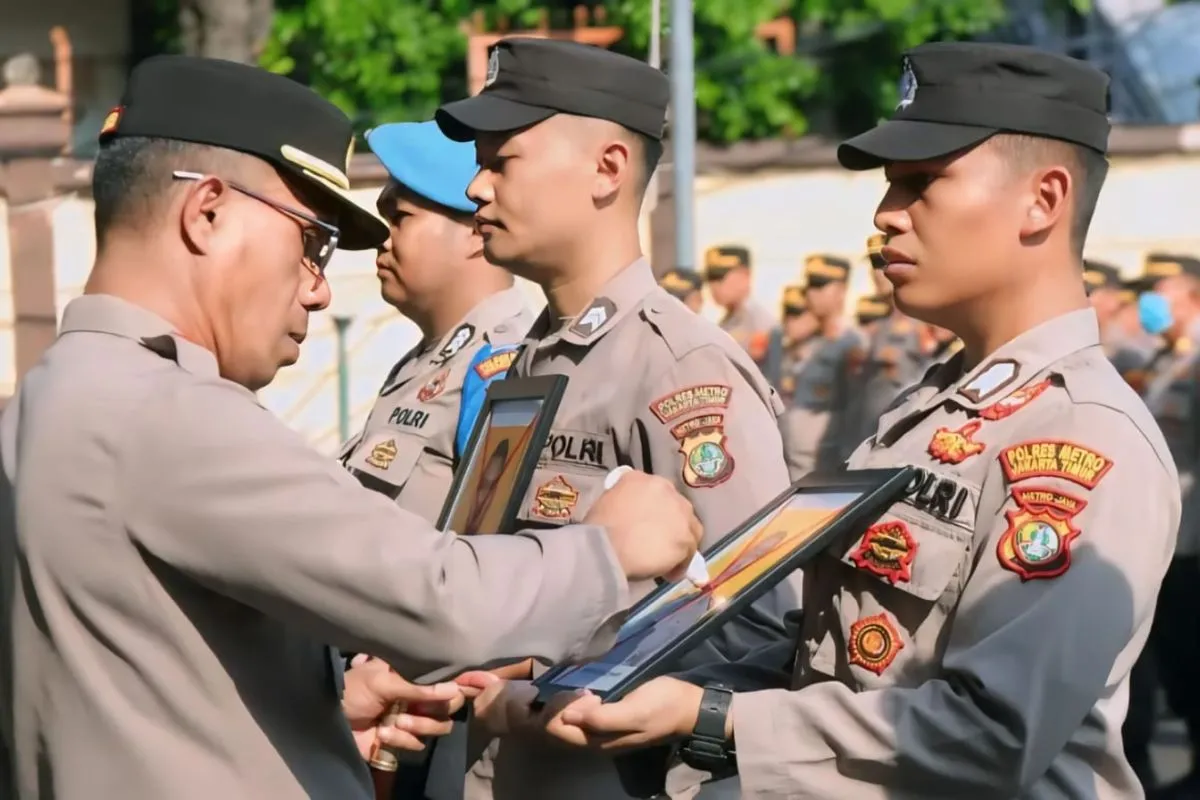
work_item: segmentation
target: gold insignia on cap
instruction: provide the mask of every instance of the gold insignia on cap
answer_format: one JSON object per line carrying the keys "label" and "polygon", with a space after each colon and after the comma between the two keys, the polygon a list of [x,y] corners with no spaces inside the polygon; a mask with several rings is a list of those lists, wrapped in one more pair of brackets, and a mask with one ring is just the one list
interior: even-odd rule
{"label": "gold insignia on cap", "polygon": [[1085,285],[1095,288],[1104,285],[1106,281],[1105,277],[1101,272],[1094,270],[1085,270],[1083,274],[1083,278]]}
{"label": "gold insignia on cap", "polygon": [[785,287],[783,294],[782,304],[785,309],[805,309],[807,305],[804,294],[803,287],[794,285]]}
{"label": "gold insignia on cap", "polygon": [[1183,268],[1180,263],[1172,261],[1147,261],[1144,267],[1144,275],[1148,277],[1163,278],[1176,276],[1183,273]]}
{"label": "gold insignia on cap", "polygon": [[344,192],[349,190],[349,181],[345,172],[323,160],[293,146],[284,144],[281,148],[281,154],[283,158],[301,168],[307,174],[335,190]]}
{"label": "gold insignia on cap", "polygon": [[118,106],[111,109],[104,121],[98,135],[103,136],[112,133],[117,129],[119,121],[123,111],[123,107]]}
{"label": "gold insignia on cap", "polygon": [[741,258],[735,254],[728,254],[722,253],[720,248],[716,247],[712,247],[705,251],[705,264],[706,268],[732,269],[743,265]]}
{"label": "gold insignia on cap", "polygon": [[867,250],[869,254],[874,254],[879,253],[886,242],[886,236],[883,234],[873,234],[867,238]]}
{"label": "gold insignia on cap", "polygon": [[666,291],[670,292],[691,293],[694,289],[693,285],[674,272],[669,272],[660,280],[660,286]]}
{"label": "gold insignia on cap", "polygon": [[888,316],[891,312],[891,308],[888,303],[872,297],[864,297],[859,300],[856,305],[856,314],[867,316],[873,315],[880,316]]}
{"label": "gold insignia on cap", "polygon": [[824,257],[820,256],[809,256],[805,262],[805,275],[830,279],[841,280],[846,277],[847,271],[842,267],[828,263]]}

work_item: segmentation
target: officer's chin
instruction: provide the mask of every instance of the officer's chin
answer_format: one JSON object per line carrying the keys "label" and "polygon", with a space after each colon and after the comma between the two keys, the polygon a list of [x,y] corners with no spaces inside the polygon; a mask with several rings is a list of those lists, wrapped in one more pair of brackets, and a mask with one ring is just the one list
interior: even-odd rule
{"label": "officer's chin", "polygon": [[527,261],[523,259],[520,253],[509,247],[505,247],[503,243],[496,242],[496,237],[493,235],[484,240],[483,253],[486,260],[492,264],[502,268],[518,277],[537,282],[540,274],[539,270],[535,267],[530,267]]}

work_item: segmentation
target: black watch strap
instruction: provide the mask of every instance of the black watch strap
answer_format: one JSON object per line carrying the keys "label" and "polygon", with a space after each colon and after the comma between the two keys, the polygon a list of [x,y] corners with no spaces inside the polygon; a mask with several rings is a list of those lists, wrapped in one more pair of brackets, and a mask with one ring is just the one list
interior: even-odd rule
{"label": "black watch strap", "polygon": [[726,737],[725,728],[733,693],[731,688],[720,684],[712,684],[705,686],[696,723],[690,736],[678,753],[685,763],[694,768],[709,771],[719,771],[733,766],[735,754]]}

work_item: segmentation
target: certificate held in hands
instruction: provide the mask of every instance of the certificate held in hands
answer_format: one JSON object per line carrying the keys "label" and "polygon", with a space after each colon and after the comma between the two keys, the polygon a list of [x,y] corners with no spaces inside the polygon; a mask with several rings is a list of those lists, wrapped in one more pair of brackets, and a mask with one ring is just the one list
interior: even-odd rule
{"label": "certificate held in hands", "polygon": [[687,578],[661,586],[636,606],[618,633],[616,645],[605,654],[586,663],[556,666],[535,681],[541,703],[558,692],[587,689],[609,702],[617,700],[642,683],[671,669],[674,662],[786,577],[845,536],[859,534],[899,497],[915,472],[910,468],[862,470],[826,475],[810,475],[797,482],[705,553],[708,575],[706,583]]}

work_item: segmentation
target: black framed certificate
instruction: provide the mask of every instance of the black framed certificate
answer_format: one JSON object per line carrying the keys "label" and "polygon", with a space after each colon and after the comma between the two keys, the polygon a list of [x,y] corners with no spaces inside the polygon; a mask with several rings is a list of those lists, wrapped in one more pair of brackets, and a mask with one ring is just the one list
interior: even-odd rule
{"label": "black framed certificate", "polygon": [[810,475],[801,479],[705,553],[710,580],[703,588],[685,579],[663,585],[636,605],[618,633],[616,645],[602,656],[582,663],[556,666],[535,681],[541,703],[558,692],[587,689],[611,703],[642,683],[673,668],[674,662],[798,568],[806,564],[833,543],[864,530],[900,496],[915,471],[910,467],[891,469],[859,470],[827,475]]}
{"label": "black framed certificate", "polygon": [[518,510],[529,486],[568,380],[564,375],[500,380],[490,385],[438,521],[438,528],[464,534],[514,533]]}

